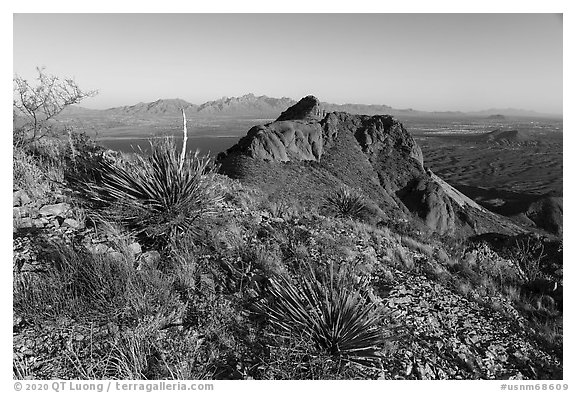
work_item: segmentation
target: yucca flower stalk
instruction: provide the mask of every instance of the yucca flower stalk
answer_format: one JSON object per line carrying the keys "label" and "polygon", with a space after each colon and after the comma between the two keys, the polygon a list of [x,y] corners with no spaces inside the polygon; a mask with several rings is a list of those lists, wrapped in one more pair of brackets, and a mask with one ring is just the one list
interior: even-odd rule
{"label": "yucca flower stalk", "polygon": [[377,305],[369,301],[362,291],[353,287],[349,271],[340,270],[335,272],[331,269],[327,277],[318,279],[317,274],[311,273],[298,278],[298,284],[283,276],[275,276],[269,280],[267,300],[257,305],[257,310],[266,316],[272,327],[286,337],[296,334],[307,336],[316,344],[318,350],[325,351],[334,356],[361,364],[370,364],[378,358],[378,352],[385,339],[378,324],[380,319],[377,309]]}

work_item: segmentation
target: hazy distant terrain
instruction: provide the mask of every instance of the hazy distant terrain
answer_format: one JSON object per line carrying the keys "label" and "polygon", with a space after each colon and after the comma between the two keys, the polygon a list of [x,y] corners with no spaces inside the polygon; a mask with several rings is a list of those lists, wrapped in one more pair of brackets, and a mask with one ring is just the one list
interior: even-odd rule
{"label": "hazy distant terrain", "polygon": [[[197,105],[181,99],[162,99],[152,102],[112,108],[102,110],[88,109],[76,106],[68,107],[59,117],[59,121],[76,125],[80,128],[96,133],[102,137],[120,137],[129,135],[127,130],[131,129],[135,135],[155,134],[171,126],[178,128],[182,109],[184,109],[189,120],[193,122],[197,132],[208,135],[218,134],[214,128],[236,135],[243,135],[242,130],[235,127],[244,123],[248,124],[256,119],[272,121],[278,117],[280,113],[296,103],[292,98],[275,98],[248,94],[240,97],[227,97]],[[561,117],[556,115],[545,115],[531,111],[512,109],[492,109],[475,112],[428,112],[411,109],[396,109],[386,105],[344,104],[322,103],[327,113],[335,111],[371,115],[385,114],[394,116],[406,123],[435,124],[441,128],[450,123],[469,118],[498,122],[512,120],[518,117],[527,119],[550,118],[561,121]]]}
{"label": "hazy distant terrain", "polygon": [[427,121],[417,122],[405,121],[406,125],[416,138],[425,154],[426,160],[425,164],[452,184],[502,189],[525,193],[562,195],[562,152],[563,144],[562,121],[550,119],[526,120],[519,119],[501,120],[466,119],[461,121],[432,123],[431,119]]}

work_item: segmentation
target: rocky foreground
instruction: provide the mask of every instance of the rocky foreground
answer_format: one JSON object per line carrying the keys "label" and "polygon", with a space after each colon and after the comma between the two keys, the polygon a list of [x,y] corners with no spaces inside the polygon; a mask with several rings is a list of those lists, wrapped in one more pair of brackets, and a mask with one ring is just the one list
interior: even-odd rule
{"label": "rocky foreground", "polygon": [[[234,241],[266,252],[270,260],[294,261],[294,252],[323,264],[336,258],[359,266],[362,273],[372,281],[373,300],[381,304],[382,324],[390,337],[388,347],[383,349],[380,366],[343,375],[341,377],[399,379],[562,379],[562,346],[552,345],[542,338],[542,334],[512,299],[481,285],[475,287],[448,267],[442,255],[442,245],[425,246],[394,233],[365,225],[318,216],[308,218],[292,217],[276,217],[268,210],[246,209],[241,207],[243,202],[236,200],[221,205],[221,219],[213,230],[222,249],[209,253],[205,251],[197,258],[207,264],[219,259],[233,265],[238,262]],[[105,370],[96,369],[113,349],[125,342],[134,328],[116,318],[65,315],[39,320],[16,312],[14,318],[14,357],[18,364],[26,364],[27,376],[34,379],[108,377]],[[128,242],[123,246],[116,234],[104,235],[82,225],[70,226],[35,223],[34,229],[19,227],[14,240],[14,274],[28,276],[40,274],[47,265],[47,259],[55,250],[52,242],[79,239],[90,253],[121,261],[130,261],[135,270],[161,275],[162,258],[157,250],[143,250],[137,242]],[[201,335],[206,321],[190,327],[179,325],[182,321],[172,315],[172,320],[145,325],[156,341],[158,357],[169,364],[174,355],[174,342],[193,342],[195,346],[207,345]],[[264,375],[247,371],[257,362],[249,357],[244,359],[236,352],[235,366],[219,377],[232,378],[258,378]],[[514,265],[492,252],[482,256],[482,248],[467,251],[462,257],[477,264],[486,263],[490,257]],[[224,278],[211,271],[204,276],[211,287]],[[85,367],[94,367],[92,376],[72,367],[77,361]],[[180,315],[188,306],[186,302],[177,301],[175,315]],[[153,377],[170,377],[169,372],[165,370]],[[227,297],[223,289],[219,289],[214,296]],[[54,220],[68,220],[62,216],[55,216]],[[546,318],[546,311],[542,310],[539,318]],[[238,318],[246,313],[238,308]],[[297,243],[293,250],[289,248],[289,243]],[[166,329],[168,322],[174,323],[173,327]],[[325,375],[331,379],[339,375]]]}

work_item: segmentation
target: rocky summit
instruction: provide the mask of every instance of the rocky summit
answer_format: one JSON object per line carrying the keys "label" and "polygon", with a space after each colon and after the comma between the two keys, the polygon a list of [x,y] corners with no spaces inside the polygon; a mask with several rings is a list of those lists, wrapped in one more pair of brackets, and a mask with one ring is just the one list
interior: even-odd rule
{"label": "rocky summit", "polygon": [[247,183],[256,185],[270,194],[271,199],[295,199],[310,206],[320,206],[325,198],[326,191],[344,187],[356,190],[368,199],[373,208],[374,218],[386,221],[408,221],[416,227],[426,228],[440,234],[455,235],[467,235],[495,232],[510,234],[523,232],[521,228],[507,219],[487,211],[449,185],[424,166],[425,162],[421,149],[402,123],[388,115],[359,115],[342,112],[327,112],[315,96],[307,96],[285,111],[272,123],[253,127],[237,144],[218,157],[223,173]]}

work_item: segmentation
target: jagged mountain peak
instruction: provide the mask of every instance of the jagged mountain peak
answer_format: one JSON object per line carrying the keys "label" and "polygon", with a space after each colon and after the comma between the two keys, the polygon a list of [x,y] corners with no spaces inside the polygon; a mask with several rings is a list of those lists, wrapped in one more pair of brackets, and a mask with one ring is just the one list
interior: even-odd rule
{"label": "jagged mountain peak", "polygon": [[312,95],[310,95],[303,98],[294,105],[290,107],[278,117],[277,121],[294,120],[308,120],[319,121],[323,119],[326,113],[320,101]]}

